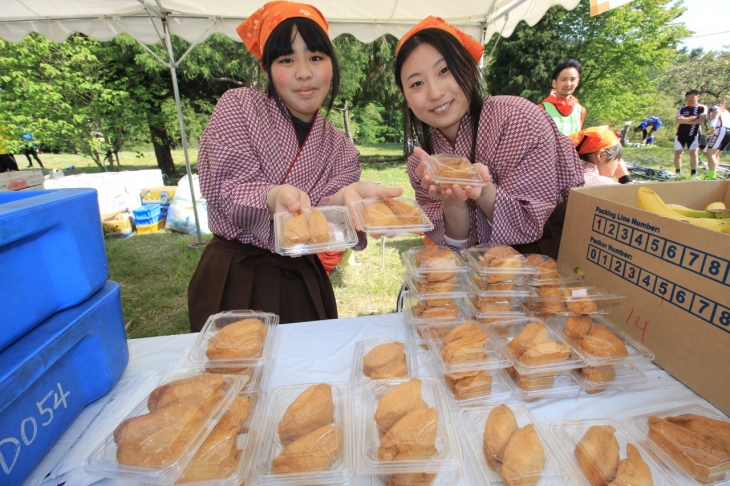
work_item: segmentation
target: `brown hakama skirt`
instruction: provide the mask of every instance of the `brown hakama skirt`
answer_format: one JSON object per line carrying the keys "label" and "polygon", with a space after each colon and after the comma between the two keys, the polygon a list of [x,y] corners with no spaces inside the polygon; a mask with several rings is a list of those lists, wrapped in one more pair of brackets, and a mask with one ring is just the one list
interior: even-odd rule
{"label": "brown hakama skirt", "polygon": [[229,310],[258,310],[278,314],[281,323],[302,322],[337,318],[337,309],[333,288],[321,262],[316,255],[308,255],[295,258],[279,255],[255,246],[214,236],[204,249],[201,259],[188,287],[188,309],[191,332],[199,332],[210,315]]}

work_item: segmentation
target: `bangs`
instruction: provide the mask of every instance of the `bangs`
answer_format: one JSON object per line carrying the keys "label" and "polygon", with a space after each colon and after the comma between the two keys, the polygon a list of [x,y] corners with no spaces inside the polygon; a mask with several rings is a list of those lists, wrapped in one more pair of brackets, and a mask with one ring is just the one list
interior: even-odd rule
{"label": "bangs", "polygon": [[269,37],[264,48],[262,60],[265,65],[271,65],[272,62],[279,57],[293,54],[291,34],[295,29],[311,52],[320,52],[334,59],[334,49],[330,40],[326,34],[314,21],[301,17],[294,17],[286,20],[277,26]]}

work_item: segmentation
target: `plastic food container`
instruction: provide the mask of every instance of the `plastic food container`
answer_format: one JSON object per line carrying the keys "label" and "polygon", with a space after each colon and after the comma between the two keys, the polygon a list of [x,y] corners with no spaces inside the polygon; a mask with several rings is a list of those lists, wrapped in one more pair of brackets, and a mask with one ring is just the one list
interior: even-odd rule
{"label": "plastic food container", "polygon": [[455,277],[457,273],[462,273],[466,272],[467,268],[460,256],[448,248],[435,245],[426,245],[418,247],[412,248],[404,252],[401,256],[407,271],[411,272],[418,278],[423,278],[429,281],[440,281]]}
{"label": "plastic food container", "polygon": [[480,275],[470,267],[467,273],[467,284],[472,295],[482,298],[504,297],[510,299],[526,297],[530,294],[530,289],[523,284],[521,278],[514,281],[505,281],[497,283],[491,283]]}
{"label": "plastic food container", "polygon": [[617,301],[623,297],[608,292],[604,289],[592,287],[538,287],[528,296],[524,300],[525,306],[529,311],[537,313],[566,315],[601,314],[606,314]]}
{"label": "plastic food container", "polygon": [[585,279],[574,271],[559,263],[546,255],[531,254],[525,256],[529,263],[535,267],[536,273],[526,276],[525,283],[528,285],[537,287],[548,286],[554,287],[577,283]]}
{"label": "plastic food container", "polygon": [[386,200],[379,198],[371,198],[358,201],[352,205],[356,220],[362,230],[375,237],[386,236],[386,237],[395,236],[407,233],[418,233],[433,230],[433,225],[416,201],[412,198],[398,197]]}
{"label": "plastic food container", "polygon": [[503,245],[484,245],[463,250],[462,255],[470,266],[488,283],[493,284],[504,282],[520,283],[526,277],[536,272],[535,268],[526,260],[526,258],[511,247]]}
{"label": "plastic food container", "polygon": [[650,470],[654,486],[673,486],[677,484],[669,476],[666,471],[646,449],[640,441],[635,439],[622,424],[611,418],[603,419],[568,421],[560,421],[552,422],[548,429],[554,448],[557,452],[562,463],[570,471],[580,485],[590,485],[576,458],[575,451],[579,442],[590,428],[594,426],[609,426],[615,429],[614,436],[618,443],[620,461],[627,458],[627,443],[632,444],[638,451]]}
{"label": "plastic food container", "polygon": [[[371,340],[357,341],[355,349],[355,357],[352,364],[350,382],[353,386],[360,387],[370,380],[380,379],[407,378],[416,376],[418,366],[416,352],[411,343],[388,339],[369,339]],[[370,353],[376,348],[383,350],[382,346],[395,346],[387,355],[382,354],[378,355]],[[366,376],[364,359],[369,353],[370,357],[368,367],[370,374]],[[390,359],[394,352],[402,357],[402,361],[399,359],[395,361]],[[400,353],[397,352],[400,347]]]}
{"label": "plastic food container", "polygon": [[325,206],[314,208],[316,212],[312,210],[304,210],[297,214],[282,212],[274,214],[275,248],[277,253],[284,255],[294,256],[319,253],[329,251],[342,251],[357,244],[358,237],[348,209],[342,206]]}
{"label": "plastic food container", "polygon": [[443,387],[436,378],[425,377],[421,379],[421,397],[429,406],[437,410],[437,424],[436,453],[430,458],[380,461],[378,451],[381,441],[378,428],[374,418],[379,400],[394,387],[409,380],[371,381],[365,385],[360,410],[360,439],[358,444],[359,470],[362,474],[386,475],[404,473],[438,473],[457,470],[460,466],[462,459],[455,428]]}
{"label": "plastic food container", "polygon": [[410,486],[467,486],[468,483],[462,466],[455,470],[446,471],[442,471],[438,473],[409,473],[407,481],[395,483],[390,475],[375,475],[365,476],[362,482],[362,486],[388,486],[392,484],[406,484]]}
{"label": "plastic food container", "polygon": [[[208,382],[221,380],[215,392],[204,394],[200,393],[188,402],[186,406],[175,403],[157,406],[154,411],[150,411],[148,397],[135,408],[120,425],[127,423],[126,432],[130,442],[157,435],[163,437],[158,448],[146,441],[139,442],[145,445],[145,451],[140,451],[140,445],[130,445],[126,450],[131,454],[138,453],[137,461],[144,461],[144,465],[129,465],[127,460],[119,461],[118,454],[122,454],[115,439],[115,433],[119,431],[119,441],[124,440],[123,429],[119,428],[111,434],[90,454],[86,468],[89,473],[104,477],[162,485],[171,484],[181,477],[185,468],[228,408],[236,395],[240,392],[242,381],[230,375],[192,374],[176,374],[164,382],[168,384],[183,379],[199,378]],[[148,430],[150,423],[163,423],[158,433],[154,434]],[[178,446],[169,451],[170,439],[164,436],[169,434]],[[173,401],[162,396],[159,403]],[[157,391],[153,391],[150,396],[154,396]]]}
{"label": "plastic food container", "polygon": [[473,317],[475,310],[470,300],[466,297],[451,299],[445,306],[429,306],[428,300],[420,300],[408,289],[404,294],[402,313],[404,321],[409,325],[413,326],[433,324],[451,322],[458,319],[470,319]]}
{"label": "plastic food container", "polygon": [[[479,484],[500,484],[504,482],[502,476],[489,466],[486,460],[484,449],[484,434],[486,422],[489,414],[496,406],[479,406],[465,408],[459,411],[458,416],[462,434],[467,439],[461,443],[471,457],[473,469],[479,480]],[[524,484],[533,484],[561,486],[573,483],[574,479],[561,463],[547,434],[535,418],[524,405],[516,403],[506,404],[513,412],[519,428],[523,428],[529,424],[533,424],[541,443],[544,453],[545,463],[538,482],[533,480],[534,476],[525,479]]]}
{"label": "plastic food container", "polygon": [[482,312],[476,311],[475,316],[477,321],[483,324],[506,323],[510,323],[527,322],[530,318],[522,309],[522,305],[510,304],[510,310],[501,312],[496,311],[494,312]]}
{"label": "plastic food container", "polygon": [[[465,406],[483,405],[506,402],[512,395],[512,387],[508,384],[509,378],[503,369],[487,370],[480,370],[446,375],[439,370],[434,357],[429,353],[421,353],[423,361],[432,374],[440,379],[445,387],[447,396],[451,405]],[[476,374],[488,376],[487,382],[470,377]]]}
{"label": "plastic food container", "polygon": [[426,159],[426,173],[431,179],[436,184],[442,189],[450,189],[454,184],[459,185],[463,190],[466,186],[477,187],[482,187],[488,185],[479,175],[469,160],[465,157],[454,154],[437,154]]}
{"label": "plastic food container", "polygon": [[647,379],[645,374],[628,363],[613,365],[609,365],[605,367],[592,368],[577,370],[572,370],[573,378],[580,384],[581,388],[589,394],[596,394],[607,390],[616,391],[624,391],[638,389],[642,388],[646,384]]}
{"label": "plastic food container", "polygon": [[[261,366],[267,363],[271,356],[279,324],[279,317],[272,313],[249,310],[236,310],[223,312],[210,316],[199,334],[188,356],[188,360],[194,367],[212,369],[217,372],[235,373],[251,366]],[[263,329],[254,325],[249,326],[240,322],[249,319],[257,319],[263,323]],[[262,341],[260,334],[264,334]],[[235,327],[228,327],[235,324]]]}
{"label": "plastic food container", "polygon": [[273,460],[283,452],[285,446],[281,441],[277,432],[277,428],[289,405],[313,384],[304,384],[278,387],[271,392],[267,406],[268,421],[263,429],[258,443],[259,455],[252,470],[260,484],[285,485],[323,485],[347,483],[355,474],[354,454],[354,414],[350,387],[345,382],[330,383],[334,408],[333,426],[340,429],[342,433],[342,441],[339,445],[339,453],[328,468],[303,472],[273,473]]}
{"label": "plastic food container", "polygon": [[412,295],[419,300],[427,300],[431,301],[435,300],[444,302],[428,302],[432,305],[443,305],[447,303],[447,299],[457,299],[469,296],[465,280],[462,274],[457,274],[457,276],[451,279],[437,282],[430,282],[423,278],[420,278],[410,272],[406,272],[403,276],[404,281]]}
{"label": "plastic food container", "polygon": [[[650,451],[670,470],[678,474],[683,479],[682,484],[708,484],[712,485],[727,484],[730,479],[730,462],[719,461],[713,465],[707,465],[703,466],[697,463],[697,457],[705,456],[709,458],[714,455],[712,451],[694,451],[695,458],[686,457],[686,459],[680,460],[679,455],[670,453],[663,444],[659,444],[650,433],[648,421],[651,416],[663,419],[689,414],[696,415],[719,421],[726,425],[721,425],[726,431],[730,426],[730,421],[724,416],[716,412],[698,405],[691,405],[637,416],[631,418],[630,425],[632,434],[643,448]],[[718,428],[714,424],[711,428]]]}
{"label": "plastic food container", "polygon": [[[205,440],[176,484],[183,484],[193,486],[238,486],[242,484],[249,473],[253,460],[257,456],[256,441],[263,421],[262,417],[265,399],[261,391],[240,392],[236,400],[242,400],[249,403],[241,408],[251,407],[249,413],[239,412],[236,419],[231,418],[229,422],[225,413],[219,424],[222,430],[214,430]],[[227,425],[234,426],[239,419],[239,428],[233,432],[224,432]],[[214,441],[209,445],[208,440]],[[213,470],[218,469],[217,475]],[[231,410],[229,406],[226,413]]]}
{"label": "plastic food container", "polygon": [[603,341],[596,341],[595,345],[581,347],[581,338],[571,334],[572,325],[566,332],[566,322],[576,322],[576,319],[589,319],[582,316],[557,316],[546,319],[545,323],[560,334],[575,347],[578,352],[583,358],[586,366],[595,367],[629,362],[650,361],[655,358],[655,354],[647,347],[602,316],[595,315],[589,317],[592,321],[592,325],[600,324],[616,336],[626,349],[627,354],[614,356],[601,356],[601,354],[610,354],[609,351],[602,351],[605,347],[600,346]]}
{"label": "plastic food container", "polygon": [[539,375],[522,375],[514,370],[514,368],[510,368],[505,371],[510,379],[508,383],[512,390],[512,396],[517,399],[526,402],[533,402],[543,398],[552,399],[572,397],[576,397],[581,391],[581,386],[576,380],[571,372],[564,372],[555,374]]}
{"label": "plastic food container", "polygon": [[[426,338],[431,356],[439,372],[445,374],[450,374],[476,370],[494,370],[508,367],[511,363],[499,346],[490,336],[486,329],[487,325],[477,323],[473,321],[465,321],[439,325],[423,326],[421,329]],[[450,349],[455,352],[449,353],[449,349],[444,349],[444,339],[452,330],[470,323],[476,325],[484,333],[486,341],[483,348],[483,353],[479,352],[480,356],[466,357],[455,348]]]}

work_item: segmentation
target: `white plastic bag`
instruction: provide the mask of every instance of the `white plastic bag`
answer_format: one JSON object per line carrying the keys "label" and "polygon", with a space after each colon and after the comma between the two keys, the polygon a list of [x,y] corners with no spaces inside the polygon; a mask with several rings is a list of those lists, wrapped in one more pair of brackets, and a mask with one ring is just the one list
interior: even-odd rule
{"label": "white plastic bag", "polygon": [[[189,234],[196,234],[197,232],[188,176],[184,175],[180,180],[178,184],[178,188],[168,210],[165,228],[171,230]],[[198,177],[194,174],[193,179],[193,183],[195,194],[195,200],[200,226],[200,230],[202,234],[211,234],[208,226],[207,203],[200,192]]]}

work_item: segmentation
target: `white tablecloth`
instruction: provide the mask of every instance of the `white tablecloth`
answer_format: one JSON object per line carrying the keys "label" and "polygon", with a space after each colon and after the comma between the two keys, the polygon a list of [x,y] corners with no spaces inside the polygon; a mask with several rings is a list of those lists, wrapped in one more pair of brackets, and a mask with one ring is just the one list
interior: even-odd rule
{"label": "white tablecloth", "polygon": [[[304,383],[348,381],[357,341],[376,338],[406,339],[400,314],[382,315],[303,323],[279,326],[273,353],[274,363],[270,368],[265,390],[271,390],[280,386]],[[627,422],[629,417],[697,403],[714,411],[714,407],[653,363],[647,363],[638,366],[647,376],[648,382],[641,390],[617,393],[606,392],[590,396],[582,392],[578,397],[557,400],[541,400],[526,405],[539,421],[546,424],[556,420],[611,418]],[[94,436],[95,430],[83,433],[111,396],[125,383],[157,372],[164,374],[182,364],[198,334],[178,335],[129,340],[130,361],[119,384],[110,394],[87,407],[51,450],[27,480],[23,486],[53,486],[90,484],[98,480],[85,474],[79,469],[63,478],[43,480],[61,459],[68,460],[67,453],[81,436],[86,444],[103,441],[104,435]],[[104,479],[95,483],[102,485],[129,485],[130,483]],[[465,471],[468,477],[475,478],[468,466]],[[428,374],[423,366],[419,371],[420,375]],[[478,484],[473,480],[468,484]]]}

